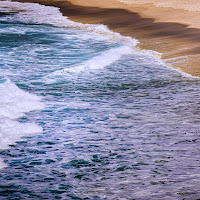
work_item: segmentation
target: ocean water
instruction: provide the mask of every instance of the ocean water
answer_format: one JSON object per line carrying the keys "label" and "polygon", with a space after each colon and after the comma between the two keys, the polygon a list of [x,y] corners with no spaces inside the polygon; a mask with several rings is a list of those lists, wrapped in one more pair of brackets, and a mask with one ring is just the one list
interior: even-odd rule
{"label": "ocean water", "polygon": [[167,67],[153,52],[136,50],[137,40],[110,31],[106,26],[75,23],[63,16],[57,8],[44,6],[37,4],[0,1],[0,149],[0,199],[62,199],[123,200],[130,199],[142,200],[167,199],[172,200],[183,199],[194,200],[200,198],[200,79],[185,74]]}

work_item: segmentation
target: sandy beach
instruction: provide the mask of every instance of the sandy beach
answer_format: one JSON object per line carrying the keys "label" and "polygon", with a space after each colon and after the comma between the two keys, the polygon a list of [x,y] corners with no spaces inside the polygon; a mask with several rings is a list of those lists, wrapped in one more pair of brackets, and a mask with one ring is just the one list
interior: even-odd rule
{"label": "sandy beach", "polygon": [[195,76],[200,76],[200,17],[200,3],[196,0],[180,0],[176,1],[172,0],[166,3],[164,0],[135,0],[137,1],[129,0],[110,0],[108,1],[104,0],[100,1],[96,0],[89,1],[89,0],[30,0],[17,0],[20,2],[34,2],[51,6],[59,7],[62,13],[70,19],[77,22],[92,24],[103,24],[108,26],[112,30],[120,33],[125,36],[130,36],[139,40],[140,42],[137,46],[137,48],[151,50],[161,53],[161,58],[170,66]]}
{"label": "sandy beach", "polygon": [[200,200],[200,178],[199,174],[200,146],[200,44],[200,7],[198,1],[172,0],[54,0],[0,0],[0,108],[0,200],[15,199],[29,200],[38,199],[53,199],[72,200],[76,199],[143,200]]}

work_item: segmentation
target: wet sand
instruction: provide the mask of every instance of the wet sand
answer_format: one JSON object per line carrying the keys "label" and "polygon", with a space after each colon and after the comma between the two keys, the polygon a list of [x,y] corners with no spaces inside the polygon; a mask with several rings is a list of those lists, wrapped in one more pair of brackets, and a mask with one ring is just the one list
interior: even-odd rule
{"label": "wet sand", "polygon": [[121,0],[122,2],[115,0],[106,1],[106,0],[59,0],[17,0],[20,2],[34,2],[51,6],[59,7],[61,12],[70,19],[77,22],[92,24],[103,24],[108,26],[112,30],[126,36],[130,36],[139,40],[140,42],[137,46],[138,48],[152,50],[156,51],[162,54],[162,58],[168,65],[195,76],[200,76],[200,5],[188,7],[185,5],[191,5],[185,0],[177,0],[176,6],[171,0],[171,4],[160,4],[158,3],[163,1],[143,0],[138,0],[133,3],[133,0]]}

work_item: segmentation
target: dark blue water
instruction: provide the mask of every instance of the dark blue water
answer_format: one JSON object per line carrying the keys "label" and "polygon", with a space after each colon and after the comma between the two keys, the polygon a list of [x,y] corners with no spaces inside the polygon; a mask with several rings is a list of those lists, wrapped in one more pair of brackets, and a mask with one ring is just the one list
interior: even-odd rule
{"label": "dark blue water", "polygon": [[[194,200],[200,198],[200,178],[199,174],[200,166],[200,131],[200,82],[198,78],[188,76],[169,68],[160,60],[149,52],[135,50],[136,40],[123,37],[110,31],[105,26],[84,25],[72,22],[64,18],[56,8],[46,7],[35,4],[24,4],[5,1],[0,1],[0,131],[1,165],[0,176],[0,199],[92,199],[132,200],[167,199],[174,200],[181,199]],[[51,17],[53,12],[55,16]]]}

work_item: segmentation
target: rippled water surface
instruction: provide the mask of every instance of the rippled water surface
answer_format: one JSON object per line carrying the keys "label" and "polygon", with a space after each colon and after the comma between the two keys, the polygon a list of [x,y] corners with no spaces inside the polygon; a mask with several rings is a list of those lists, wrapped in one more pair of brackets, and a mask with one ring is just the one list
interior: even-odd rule
{"label": "rippled water surface", "polygon": [[120,200],[129,199],[133,200],[166,199],[175,200],[180,199],[195,200],[200,198],[200,142],[199,138],[200,120],[200,79],[184,75],[165,66],[162,61],[149,52],[139,51],[133,48],[138,41],[123,37],[110,31],[104,26],[82,25],[64,18],[56,8],[47,7],[34,4],[24,4],[5,1],[0,1],[0,139],[0,168],[0,199],[105,199]]}

